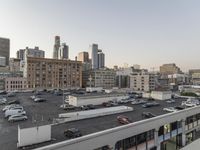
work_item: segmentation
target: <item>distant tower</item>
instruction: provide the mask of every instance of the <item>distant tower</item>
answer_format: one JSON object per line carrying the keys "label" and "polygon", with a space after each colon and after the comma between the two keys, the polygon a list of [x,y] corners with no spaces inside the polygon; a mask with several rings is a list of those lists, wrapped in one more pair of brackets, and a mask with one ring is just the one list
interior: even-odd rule
{"label": "distant tower", "polygon": [[91,44],[93,45],[90,45],[91,56],[91,60],[92,62],[91,61],[92,67],[92,69],[97,69],[98,67],[98,45],[96,44]]}
{"label": "distant tower", "polygon": [[58,59],[68,59],[69,58],[68,53],[69,53],[69,49],[68,45],[65,44],[67,43],[61,43],[63,44],[59,47],[58,54]]}
{"label": "distant tower", "polygon": [[98,68],[104,68],[105,66],[105,57],[104,53],[100,50],[99,49],[98,58]]}
{"label": "distant tower", "polygon": [[58,53],[60,45],[60,36],[55,36],[55,42],[53,52],[53,57],[54,59],[58,59]]}
{"label": "distant tower", "polygon": [[97,69],[106,67],[105,66],[105,54],[101,51],[103,50],[98,49],[98,45],[96,44],[92,44],[90,47],[91,55],[91,59],[92,69]]}

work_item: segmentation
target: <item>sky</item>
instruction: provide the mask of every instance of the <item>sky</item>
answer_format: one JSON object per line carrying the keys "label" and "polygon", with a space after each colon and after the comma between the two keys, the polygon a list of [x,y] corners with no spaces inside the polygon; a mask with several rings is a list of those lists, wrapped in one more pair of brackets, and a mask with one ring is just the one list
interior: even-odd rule
{"label": "sky", "polygon": [[139,64],[143,68],[158,70],[159,66],[166,63],[176,63],[184,72],[191,68],[200,68],[200,8],[200,0],[136,0],[0,0],[0,37],[5,37],[10,39],[11,43],[11,57],[16,57],[16,51],[28,47],[33,47],[38,46],[45,51],[46,58],[51,58],[53,52],[54,36],[59,35],[61,38],[61,42],[65,42],[69,47],[69,57],[73,60],[78,53],[82,51],[88,51],[90,44],[97,43],[105,54],[106,60],[106,66],[111,67],[115,65],[122,66],[126,63],[130,66],[133,64]]}

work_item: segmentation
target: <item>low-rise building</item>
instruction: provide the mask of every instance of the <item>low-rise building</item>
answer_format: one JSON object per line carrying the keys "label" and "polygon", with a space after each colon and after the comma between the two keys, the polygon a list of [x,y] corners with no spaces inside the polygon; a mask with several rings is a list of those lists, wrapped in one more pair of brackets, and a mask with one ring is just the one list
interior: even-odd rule
{"label": "low-rise building", "polygon": [[194,85],[200,85],[200,69],[193,69],[189,70],[190,80],[191,78],[191,83]]}
{"label": "low-rise building", "polygon": [[101,94],[95,94],[79,95],[70,95],[69,98],[69,104],[77,107],[84,105],[92,104],[95,105],[99,105],[105,102],[116,100],[116,101],[130,97],[125,94],[118,93],[112,94],[114,93],[105,94],[99,93]]}
{"label": "low-rise building", "polygon": [[19,91],[22,91],[26,89],[27,89],[27,83],[26,78],[20,77],[8,77],[6,78],[5,79],[5,90],[8,91],[17,91],[15,90]]}

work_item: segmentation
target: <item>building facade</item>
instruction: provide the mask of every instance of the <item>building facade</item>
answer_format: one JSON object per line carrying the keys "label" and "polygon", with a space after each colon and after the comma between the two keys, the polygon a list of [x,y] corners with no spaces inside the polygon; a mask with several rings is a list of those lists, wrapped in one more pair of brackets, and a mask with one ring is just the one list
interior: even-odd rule
{"label": "building facade", "polygon": [[115,82],[116,72],[112,69],[103,68],[99,69],[91,70],[87,71],[83,71],[83,87],[103,87],[105,89],[109,89],[115,87]]}
{"label": "building facade", "polygon": [[200,85],[200,69],[191,69],[190,71],[189,69],[190,82],[191,84],[196,85]]}
{"label": "building facade", "polygon": [[4,57],[5,59],[5,65],[8,66],[9,64],[10,50],[10,40],[6,38],[0,38],[0,57]]}
{"label": "building facade", "polygon": [[5,90],[8,91],[17,91],[15,90],[19,91],[22,91],[27,89],[27,85],[26,82],[27,84],[26,78],[20,77],[9,77],[5,78]]}
{"label": "building facade", "polygon": [[145,71],[141,71],[143,72],[137,73],[130,75],[130,88],[136,91],[150,91],[155,90],[156,85],[155,84],[156,80],[155,78],[155,74],[152,74]]}
{"label": "building facade", "polygon": [[55,88],[78,88],[82,86],[82,65],[80,61],[65,60],[53,59],[41,58],[27,57],[25,61],[24,72],[24,77],[27,78],[27,87],[31,89],[40,88],[44,88],[48,89]]}
{"label": "building facade", "polygon": [[20,62],[21,60],[17,58],[10,58],[9,67],[11,72],[19,72],[20,70]]}
{"label": "building facade", "polygon": [[37,57],[44,58],[45,56],[45,51],[39,49],[39,47],[32,48],[26,47],[25,49],[21,49],[17,51],[17,58],[23,61],[25,59],[26,55],[32,57]]}
{"label": "building facade", "polygon": [[182,74],[183,73],[178,66],[175,66],[177,65],[173,63],[171,64],[164,64],[161,66],[160,67],[160,73],[164,75],[178,74]]}
{"label": "building facade", "polygon": [[78,54],[78,61],[87,62],[89,62],[89,53],[87,52],[81,52],[79,53]]}

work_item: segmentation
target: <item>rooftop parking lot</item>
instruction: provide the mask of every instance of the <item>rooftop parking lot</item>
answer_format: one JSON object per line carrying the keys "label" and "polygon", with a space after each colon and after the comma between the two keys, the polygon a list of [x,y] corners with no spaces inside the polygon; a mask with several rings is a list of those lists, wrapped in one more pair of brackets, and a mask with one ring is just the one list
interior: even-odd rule
{"label": "rooftop parking lot", "polygon": [[[56,96],[52,94],[43,91],[41,96],[48,100],[44,102],[37,103],[30,99],[33,93],[19,93],[14,97],[8,97],[7,99],[8,101],[15,100],[19,100],[24,108],[28,116],[28,120],[24,121],[11,123],[4,119],[4,113],[0,110],[0,140],[1,150],[14,150],[18,148],[16,147],[17,141],[17,132],[18,124],[22,128],[40,125],[48,124],[52,124],[54,119],[58,117],[58,114],[63,113],[67,111],[60,108],[60,105],[63,104],[63,96]],[[52,126],[52,141],[28,147],[25,149],[30,149],[41,146],[61,141],[67,140],[63,133],[65,129],[70,128],[78,128],[84,136],[85,135],[122,125],[117,121],[117,116],[120,114],[110,115],[106,116],[87,119],[64,123]],[[177,106],[181,105],[181,102],[186,99],[176,99],[174,103],[166,103],[166,101],[156,101],[161,105],[147,108],[142,108],[142,104],[136,105],[132,105],[131,103],[125,104],[120,105],[126,105],[134,108],[134,110],[130,112],[122,113],[123,115],[128,116],[131,121],[135,122],[143,119],[141,114],[144,112],[150,112],[156,115],[161,115],[167,113],[166,111],[163,111],[163,108],[168,107]],[[1,110],[5,105],[1,105],[0,108]],[[104,106],[97,106],[98,109]]]}

